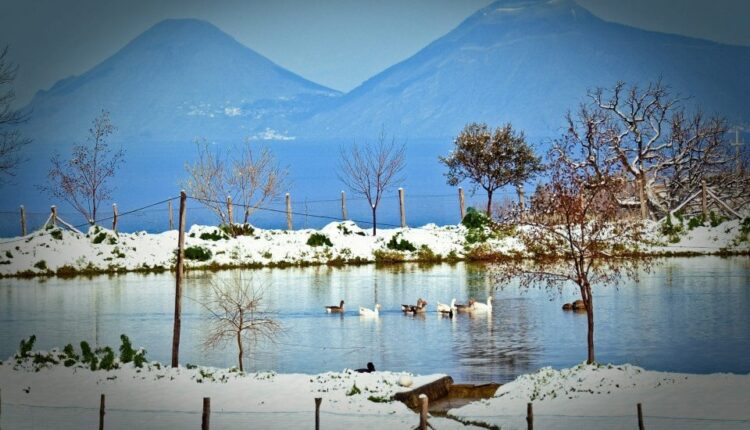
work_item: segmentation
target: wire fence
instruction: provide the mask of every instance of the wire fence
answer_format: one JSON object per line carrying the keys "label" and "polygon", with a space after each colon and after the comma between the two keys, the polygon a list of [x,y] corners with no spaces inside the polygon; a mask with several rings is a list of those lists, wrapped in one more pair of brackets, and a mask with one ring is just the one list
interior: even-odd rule
{"label": "wire fence", "polygon": [[[196,398],[193,410],[147,409],[93,406],[94,401],[91,407],[38,405],[15,402],[1,402],[0,427],[21,430],[59,430],[93,428],[99,423],[103,429],[186,429],[193,428],[216,429],[333,428],[399,428],[408,429],[419,428],[421,413],[397,413],[386,411],[365,413],[353,411],[336,411],[336,403],[310,403],[310,408],[306,410],[240,411],[224,410],[219,402],[209,403],[209,409],[202,408],[201,398]],[[639,416],[634,405],[632,414],[608,415],[540,414],[479,414],[455,417],[449,413],[447,418],[434,415],[423,414],[429,428],[438,429],[456,428],[464,424],[473,424],[477,427],[511,429],[559,429],[586,430],[590,429],[633,430],[644,428],[651,430],[729,430],[750,428],[750,419],[687,417],[653,414],[643,414]]]}
{"label": "wire fence", "polygon": [[[295,198],[291,196],[289,208],[283,196],[258,207],[252,207],[248,222],[257,227],[271,229],[287,229],[287,215],[291,216],[293,229],[320,228],[329,223],[349,219],[364,228],[372,226],[372,210],[366,198],[346,196],[344,205],[341,197],[328,199]],[[176,228],[179,196],[174,196],[120,212],[116,216],[110,207],[100,207],[95,224],[108,228],[113,228],[113,220],[117,219],[117,230],[127,232],[144,231],[150,233],[158,233]],[[406,194],[403,207],[407,226],[421,226],[429,223],[442,224],[455,224],[460,222],[461,214],[458,194]],[[19,208],[15,210],[9,209],[0,210],[0,236],[7,238],[18,237],[44,228],[50,219],[51,210],[23,209]],[[186,214],[188,227],[193,224],[217,225],[221,220],[212,207],[219,207],[226,211],[226,201],[217,201],[189,196]],[[402,210],[397,192],[383,197],[377,208],[377,226],[389,228],[400,227]],[[55,207],[57,218],[84,232],[91,225],[83,215],[65,207],[61,208]],[[242,223],[246,206],[232,202],[235,216],[232,221]],[[475,206],[479,207],[485,204],[480,195],[467,197],[463,207]],[[514,199],[515,193],[500,194],[496,199]]]}

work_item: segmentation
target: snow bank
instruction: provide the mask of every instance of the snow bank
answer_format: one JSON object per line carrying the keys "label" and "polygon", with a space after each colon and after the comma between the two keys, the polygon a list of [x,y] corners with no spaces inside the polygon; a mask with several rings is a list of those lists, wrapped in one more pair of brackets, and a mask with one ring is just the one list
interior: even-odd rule
{"label": "snow bank", "polygon": [[[2,428],[75,429],[94,427],[97,419],[100,394],[106,394],[105,428],[176,429],[199,427],[203,397],[211,397],[211,429],[262,428],[312,428],[314,424],[314,398],[321,397],[321,425],[327,429],[372,428],[411,429],[418,423],[418,416],[400,402],[386,401],[396,392],[407,389],[398,385],[398,379],[404,373],[384,372],[361,374],[348,370],[311,375],[267,372],[244,374],[235,369],[195,368],[170,368],[153,362],[139,369],[130,364],[108,371],[53,365],[35,370],[34,366],[16,365],[14,361],[7,361],[0,366],[0,385],[2,389]],[[437,429],[451,429],[464,428],[459,422],[443,418],[431,418],[431,424]],[[413,376],[414,384],[419,385],[430,382],[445,375]],[[355,384],[359,392],[352,391]]]}
{"label": "snow bank", "polygon": [[[521,243],[512,235],[504,237],[492,237],[483,243],[467,243],[467,228],[461,225],[436,226],[432,223],[419,228],[378,229],[376,236],[349,221],[331,223],[320,230],[267,230],[256,228],[249,235],[230,238],[216,227],[193,225],[186,234],[186,248],[199,247],[207,258],[186,260],[187,268],[206,267],[217,268],[286,265],[363,263],[377,261],[438,261],[442,259],[454,260],[524,251]],[[174,266],[177,243],[177,232],[173,230],[158,234],[136,233],[117,233],[95,226],[86,235],[58,229],[40,230],[25,237],[0,240],[0,275],[71,274],[149,270],[169,270]],[[672,253],[690,253],[709,254],[727,251],[750,252],[750,242],[745,234],[743,239],[741,222],[727,221],[716,227],[698,227],[671,238],[661,234],[661,223],[646,222],[644,242],[641,251],[661,254]],[[387,245],[393,239],[409,241],[415,250],[393,250]],[[331,245],[310,246],[307,241],[315,233],[326,235]]]}
{"label": "snow bank", "polygon": [[717,374],[699,375],[648,371],[631,365],[603,366],[583,364],[570,369],[557,370],[544,368],[532,374],[524,375],[498,389],[494,397],[449,411],[449,415],[468,422],[480,422],[508,429],[526,429],[526,404],[532,401],[536,427],[570,430],[636,428],[636,404],[643,403],[645,427],[649,428],[672,429],[703,429],[707,428],[750,429],[750,375]]}

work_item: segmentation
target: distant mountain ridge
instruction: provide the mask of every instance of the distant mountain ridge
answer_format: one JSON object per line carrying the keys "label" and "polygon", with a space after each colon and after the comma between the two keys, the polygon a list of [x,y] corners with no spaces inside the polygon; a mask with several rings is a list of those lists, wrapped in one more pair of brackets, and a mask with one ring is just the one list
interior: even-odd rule
{"label": "distant mountain ridge", "polygon": [[31,136],[43,139],[69,139],[82,137],[99,109],[109,110],[121,136],[128,139],[183,140],[198,136],[217,137],[221,135],[250,134],[269,128],[283,133],[298,113],[311,104],[340,96],[339,92],[311,82],[277,65],[251,49],[246,47],[207,22],[193,19],[163,20],[136,38],[115,54],[82,75],[61,80],[48,90],[39,92],[29,105],[33,113],[30,129]]}
{"label": "distant mountain ridge", "polygon": [[476,12],[454,29],[411,57],[384,70],[346,94],[318,85],[281,67],[206,22],[192,19],[167,20],[155,25],[107,59],[82,75],[61,80],[48,90],[39,92],[29,105],[33,113],[27,132],[39,144],[81,140],[98,110],[108,109],[118,129],[117,139],[130,142],[187,142],[200,135],[213,140],[281,140],[373,137],[383,130],[403,138],[450,138],[471,120],[499,124],[509,121],[532,136],[554,136],[559,133],[565,112],[584,100],[587,89],[597,86],[611,87],[618,80],[643,84],[660,77],[678,93],[692,96],[708,113],[719,112],[734,122],[750,123],[750,82],[740,71],[750,69],[750,48],[725,45],[692,38],[651,32],[603,21],[570,0],[501,0]]}

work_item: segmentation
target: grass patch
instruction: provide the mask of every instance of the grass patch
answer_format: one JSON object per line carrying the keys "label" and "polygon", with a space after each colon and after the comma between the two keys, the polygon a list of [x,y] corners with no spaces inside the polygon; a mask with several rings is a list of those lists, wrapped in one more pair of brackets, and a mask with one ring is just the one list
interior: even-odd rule
{"label": "grass patch", "polygon": [[400,237],[400,232],[391,237],[390,241],[387,243],[386,247],[391,250],[400,251],[407,251],[412,252],[418,250],[412,243],[407,240]]}
{"label": "grass patch", "polygon": [[48,268],[45,260],[41,260],[37,262],[32,266],[35,268],[46,271]]}

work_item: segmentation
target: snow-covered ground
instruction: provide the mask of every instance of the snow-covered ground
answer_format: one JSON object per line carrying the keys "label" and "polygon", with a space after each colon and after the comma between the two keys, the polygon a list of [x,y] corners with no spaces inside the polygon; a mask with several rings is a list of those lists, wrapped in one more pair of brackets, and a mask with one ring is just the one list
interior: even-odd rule
{"label": "snow-covered ground", "polygon": [[[406,374],[416,386],[430,382],[444,375],[415,376],[403,373],[381,372],[362,374],[347,370],[316,375],[263,373],[244,374],[232,369],[169,367],[152,363],[139,369],[128,363],[118,369],[93,371],[79,366],[65,367],[61,364],[36,369],[28,360],[20,366],[12,359],[0,365],[0,387],[2,391],[2,411],[0,427],[11,429],[54,429],[58,430],[95,428],[98,421],[100,394],[106,395],[105,429],[173,429],[200,428],[203,397],[211,397],[211,429],[236,429],[240,428],[271,429],[314,428],[314,398],[321,397],[321,428],[328,429],[373,428],[412,429],[418,424],[419,417],[402,403],[388,400],[395,392],[409,389],[399,385],[399,380]],[[460,423],[450,419],[434,417],[430,421],[435,429],[451,429],[466,428]],[[355,384],[359,392],[351,392]]]}
{"label": "snow-covered ground", "polygon": [[[216,227],[193,225],[186,234],[186,247],[200,247],[210,251],[210,256],[204,261],[190,259],[186,261],[187,268],[209,266],[214,268],[261,265],[280,265],[370,262],[380,259],[393,261],[408,260],[465,259],[494,253],[503,254],[522,250],[520,242],[511,234],[504,237],[491,237],[485,243],[467,243],[467,229],[461,225],[438,226],[430,224],[417,228],[379,229],[375,237],[351,222],[334,222],[319,230],[265,230],[256,228],[251,235],[229,238]],[[158,234],[136,233],[117,233],[94,226],[86,235],[53,228],[34,232],[25,237],[0,240],[0,275],[59,273],[150,270],[174,267],[178,233],[174,230]],[[717,227],[700,227],[680,233],[675,244],[661,234],[659,223],[648,222],[645,229],[647,241],[640,251],[659,253],[696,253],[707,254],[725,251],[750,251],[750,240],[740,240],[740,221],[726,221]],[[404,240],[414,246],[415,251],[398,251],[387,246],[395,236],[398,243]],[[332,245],[310,246],[307,242],[314,233],[325,235]]]}
{"label": "snow-covered ground", "polygon": [[524,375],[498,389],[494,397],[449,411],[449,415],[468,422],[483,423],[498,426],[504,430],[527,428],[526,417],[527,403],[532,402],[535,428],[571,430],[608,429],[637,429],[637,403],[642,403],[645,427],[649,429],[750,429],[750,375],[719,374],[699,375],[648,371],[631,365],[613,366],[581,365],[569,369],[556,370],[546,367],[532,374]]}
{"label": "snow-covered ground", "polygon": [[[0,386],[2,390],[2,413],[0,427],[15,429],[74,429],[94,427],[97,421],[100,394],[106,394],[105,428],[173,429],[196,428],[200,423],[203,397],[211,397],[211,429],[258,428],[312,428],[314,420],[314,398],[321,397],[321,427],[327,429],[372,428],[413,429],[419,417],[401,403],[387,400],[396,392],[408,389],[399,385],[399,380],[406,374],[416,387],[432,381],[443,375],[416,376],[403,373],[381,372],[361,374],[347,370],[316,375],[263,373],[242,374],[234,369],[194,368],[170,368],[152,362],[139,369],[130,364],[121,365],[120,369],[92,371],[79,365],[68,367],[61,365],[33,366],[30,358],[19,365],[12,359],[0,365]],[[636,429],[636,404],[642,402],[647,429],[750,429],[750,375],[715,374],[697,375],[647,371],[630,365],[614,366],[580,365],[570,369],[556,370],[545,368],[500,387],[494,397],[449,411],[449,418],[431,417],[430,424],[436,429],[474,428],[460,422],[496,426],[504,429],[525,429],[526,404],[533,401],[536,428],[575,429]]]}

